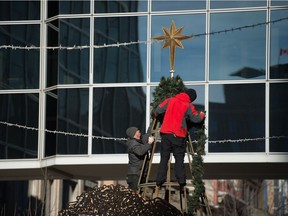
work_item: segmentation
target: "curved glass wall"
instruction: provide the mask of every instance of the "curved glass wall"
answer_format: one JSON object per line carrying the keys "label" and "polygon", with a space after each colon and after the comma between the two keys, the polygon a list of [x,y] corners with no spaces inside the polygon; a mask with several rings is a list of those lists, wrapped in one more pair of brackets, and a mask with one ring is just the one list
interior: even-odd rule
{"label": "curved glass wall", "polygon": [[[137,126],[144,132],[150,119],[149,105],[153,100],[153,91],[162,77],[170,76],[169,47],[163,49],[163,41],[155,41],[153,37],[163,35],[163,27],[169,30],[173,19],[177,29],[183,28],[181,33],[193,37],[181,42],[185,49],[176,48],[175,61],[175,76],[179,75],[187,87],[195,88],[198,94],[195,104],[197,109],[207,111],[208,153],[238,153],[257,152],[263,154],[288,152],[287,129],[288,122],[285,117],[288,110],[286,101],[288,53],[287,28],[288,17],[287,2],[274,0],[268,1],[219,1],[215,0],[185,1],[120,1],[49,1],[0,1],[0,88],[1,120],[0,128],[1,138],[1,159],[39,158],[40,150],[44,149],[44,157],[59,155],[90,155],[127,153],[124,139],[126,128],[130,126]],[[14,127],[4,122],[28,126],[22,128]],[[45,132],[38,130],[39,125],[44,125]],[[47,17],[41,12],[47,10]]]}

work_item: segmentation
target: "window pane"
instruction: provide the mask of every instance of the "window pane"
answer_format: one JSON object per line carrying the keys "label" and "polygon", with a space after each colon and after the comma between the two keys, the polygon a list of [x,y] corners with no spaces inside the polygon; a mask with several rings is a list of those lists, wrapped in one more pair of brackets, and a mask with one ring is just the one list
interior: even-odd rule
{"label": "window pane", "polygon": [[[95,88],[93,96],[93,136],[102,136],[110,138],[121,138],[126,137],[126,129],[131,126],[138,127],[142,132],[145,132],[146,100],[146,89],[139,87],[129,87],[125,88]],[[95,139],[93,141],[92,154],[99,154],[122,153],[127,153],[126,145],[126,141],[110,139]]]}
{"label": "window pane", "polygon": [[89,13],[90,11],[90,1],[85,0],[79,1],[74,0],[72,1],[62,0],[58,3],[60,3],[60,14],[78,14]]}
{"label": "window pane", "polygon": [[[197,94],[197,96],[196,100],[191,103],[195,106],[195,107],[198,112],[203,111],[205,111],[205,87],[202,85],[192,86],[188,86],[188,85],[185,87],[195,89]],[[200,128],[201,124],[194,124],[192,123],[187,125],[190,127],[189,133],[190,131],[190,136],[192,139],[193,140],[197,140],[197,137],[196,137],[194,132],[198,130]],[[195,148],[196,150],[196,145]]]}
{"label": "window pane", "polygon": [[[0,89],[20,89],[39,88],[39,50],[35,49],[27,50],[29,49],[0,49]],[[23,47],[28,46],[34,46],[39,47],[39,40],[40,36],[39,25],[0,25],[0,45],[10,45]]]}
{"label": "window pane", "polygon": [[[38,150],[38,131],[20,127],[13,126],[2,124],[0,124],[0,159],[14,159],[33,158],[37,158]],[[0,94],[0,121],[34,128],[38,128],[38,111],[39,101],[38,94],[14,94],[8,95]]]}
{"label": "window pane", "polygon": [[270,59],[271,63],[270,72],[270,78],[273,79],[288,78],[288,40],[287,42],[288,35],[287,20],[288,14],[288,10],[274,10],[276,11],[271,11],[271,21],[285,18],[287,19],[282,21],[276,22],[271,24],[271,54]]}
{"label": "window pane", "polygon": [[[199,37],[182,40],[183,50],[176,46],[175,61],[175,76],[178,75],[182,78],[183,81],[203,81],[205,78],[205,36],[199,36]],[[152,19],[152,37],[164,35],[162,28],[163,27],[169,30],[173,19],[177,30],[183,26],[184,28],[181,34],[192,36],[190,35],[194,35],[201,34],[205,32],[205,14],[199,14],[195,15],[187,15],[153,16]],[[170,76],[170,66],[169,61],[170,57],[169,52],[169,46],[162,50],[163,42],[153,40],[151,51],[151,81],[155,82],[159,82],[159,81],[163,75],[165,77]]]}
{"label": "window pane", "polygon": [[[88,135],[88,96],[89,92],[88,89],[58,89],[57,106],[57,131],[70,132],[68,133]],[[57,154],[87,154],[88,148],[88,138],[83,136],[76,136],[61,134],[57,134]]]}
{"label": "window pane", "polygon": [[275,137],[281,136],[285,136],[285,138],[275,139],[270,139],[270,152],[288,152],[288,114],[287,116],[288,110],[288,102],[287,97],[288,83],[275,83],[270,85],[270,137],[277,136]]}
{"label": "window pane", "polygon": [[[209,141],[219,141],[224,140],[224,142],[209,143],[209,152],[265,152],[265,140],[244,141],[244,139],[252,139],[265,137],[265,84],[228,84],[226,85],[209,85]],[[235,142],[240,140],[244,142]],[[231,139],[232,141],[227,141]]]}
{"label": "window pane", "polygon": [[[94,48],[94,83],[109,83],[138,82],[142,82],[146,81],[146,54],[147,45],[144,43],[135,43],[137,44],[124,45],[106,48]],[[147,17],[112,17],[108,18],[95,18],[95,37],[94,44],[100,46],[121,43],[125,43],[141,41],[147,41]]]}
{"label": "window pane", "polygon": [[204,0],[186,0],[182,1],[172,0],[153,0],[152,3],[152,11],[167,11],[186,10],[194,10],[205,9],[206,7],[206,1]]}
{"label": "window pane", "polygon": [[57,134],[52,132],[53,131],[57,131],[57,111],[58,95],[57,90],[55,90],[50,92],[46,92],[46,113],[45,111],[46,117],[46,129],[51,132],[47,132],[45,134],[45,157],[49,156],[56,155]]}
{"label": "window pane", "polygon": [[48,12],[48,17],[56,16],[59,15],[59,1],[51,0],[47,0],[48,9],[47,14]]}
{"label": "window pane", "polygon": [[211,9],[228,8],[236,8],[249,7],[253,7],[266,6],[267,4],[267,2],[263,0],[252,0],[254,1],[249,0],[243,1],[245,0],[238,1],[240,0],[223,0],[225,1],[217,0],[211,0],[211,1],[210,5]]}
{"label": "window pane", "polygon": [[[266,29],[265,25],[257,26],[250,28],[245,28],[238,30],[230,31],[226,33],[216,34],[211,34],[210,39],[210,80],[232,80],[255,79],[264,79],[265,75]],[[230,30],[234,28],[247,26],[253,24],[262,23],[266,21],[266,11],[262,11],[258,12],[243,12],[211,14],[211,33],[224,30]]]}
{"label": "window pane", "polygon": [[[47,79],[46,83],[47,87],[53,86],[58,84],[58,74],[59,54],[59,49],[47,49],[47,73],[46,75]],[[56,20],[47,24],[47,39],[48,47],[58,47],[59,45],[59,27],[58,20]]]}
{"label": "window pane", "polygon": [[122,0],[124,1],[118,0],[108,0],[104,1],[96,0],[94,2],[95,13],[114,13],[133,12],[143,12],[147,11],[148,5],[147,0],[139,0],[135,1],[129,0]]}
{"label": "window pane", "polygon": [[11,0],[9,1],[0,1],[0,21],[4,21],[25,20],[39,20],[40,18],[40,2],[39,0],[27,1],[22,1],[24,0],[18,1]]}
{"label": "window pane", "polygon": [[[59,58],[59,84],[70,84],[89,83],[89,48],[84,49],[64,49],[59,51],[60,55]],[[68,47],[89,45],[89,36],[90,30],[89,19],[60,19],[60,44],[63,46],[68,46]]]}
{"label": "window pane", "polygon": [[274,6],[287,6],[288,5],[287,1],[283,0],[271,0],[271,5]]}

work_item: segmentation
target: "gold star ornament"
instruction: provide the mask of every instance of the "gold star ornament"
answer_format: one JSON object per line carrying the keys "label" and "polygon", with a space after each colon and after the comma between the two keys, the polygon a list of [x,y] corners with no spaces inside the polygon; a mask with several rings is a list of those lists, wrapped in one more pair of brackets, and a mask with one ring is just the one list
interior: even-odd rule
{"label": "gold star ornament", "polygon": [[188,36],[181,33],[184,27],[183,26],[178,29],[177,30],[174,21],[172,20],[171,26],[169,31],[167,28],[163,27],[162,28],[164,35],[153,37],[153,39],[158,40],[164,40],[164,44],[163,44],[162,48],[165,48],[169,46],[170,52],[170,69],[171,77],[173,77],[174,70],[175,54],[176,50],[176,46],[183,49],[184,47],[181,41],[187,39],[192,38],[192,36]]}

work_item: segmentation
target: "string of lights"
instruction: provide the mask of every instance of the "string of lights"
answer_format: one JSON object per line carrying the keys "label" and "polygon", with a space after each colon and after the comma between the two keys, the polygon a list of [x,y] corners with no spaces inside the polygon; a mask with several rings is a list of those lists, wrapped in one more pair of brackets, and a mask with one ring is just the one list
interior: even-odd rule
{"label": "string of lights", "polygon": [[[80,50],[90,48],[90,46],[88,45],[79,46],[81,45],[75,45],[71,47],[67,46],[62,46],[62,45],[54,47],[37,47],[33,45],[31,46],[22,46],[6,45],[2,45],[1,44],[0,49],[8,49],[17,50],[17,49],[24,50],[37,50],[42,49],[57,50]],[[92,47],[96,49],[113,47],[127,46],[137,44],[146,43],[150,43],[152,42],[142,41],[139,41],[135,42],[125,42],[121,43],[117,42],[116,44],[107,44],[99,45],[95,45]]]}
{"label": "string of lights", "polygon": [[[38,47],[33,45],[29,46],[22,46],[6,45],[2,45],[1,44],[0,49],[7,49],[18,50],[16,49],[25,50],[38,50],[42,49],[57,50],[78,50],[87,49],[91,47],[90,45],[83,45],[65,46],[59,45],[61,46],[54,46],[52,47],[48,46]],[[227,29],[205,33],[196,34],[194,35],[189,35],[192,37],[199,37],[209,35],[213,35],[225,33],[225,34],[230,32],[243,30],[244,29],[253,28],[265,25],[278,23],[283,21],[288,20],[288,17],[278,19],[249,25],[247,25],[229,29]],[[116,47],[127,46],[144,43],[145,44],[161,43],[163,40],[154,41],[150,40],[146,41],[142,41],[138,40],[138,41],[125,42],[121,43],[118,42],[114,44],[93,45],[95,46],[92,47],[96,49],[107,48]]]}
{"label": "string of lights", "polygon": [[[231,139],[219,140],[212,141],[208,141],[208,143],[215,143],[213,144],[220,143],[218,144],[227,143],[235,143],[253,141],[258,141],[268,139],[277,139],[288,138],[288,136],[274,136],[270,137],[263,137],[253,138],[235,139],[236,140]],[[70,136],[85,137],[89,137],[89,135],[85,134],[73,133],[69,132],[57,131],[56,130],[54,131],[46,129],[45,129],[42,131],[49,133],[60,134]],[[12,127],[16,127],[29,130],[39,131],[39,129],[37,128],[27,126],[0,121],[0,124]],[[128,139],[126,138],[117,138],[113,137],[97,136],[91,136],[93,140],[94,139],[108,140],[121,141],[125,141]],[[194,139],[193,143],[197,143],[196,139],[195,141]]]}
{"label": "string of lights", "polygon": [[[59,134],[73,136],[84,137],[88,137],[90,136],[86,134],[72,133],[73,132],[56,131],[56,130],[54,131],[46,129],[45,129],[42,131],[49,133]],[[37,128],[15,124],[7,122],[0,121],[0,124],[7,125],[7,126],[16,127],[24,129],[38,131],[39,129]],[[101,139],[106,140],[123,141],[128,140],[125,138],[115,138],[111,137],[97,136],[92,136],[93,139]]]}

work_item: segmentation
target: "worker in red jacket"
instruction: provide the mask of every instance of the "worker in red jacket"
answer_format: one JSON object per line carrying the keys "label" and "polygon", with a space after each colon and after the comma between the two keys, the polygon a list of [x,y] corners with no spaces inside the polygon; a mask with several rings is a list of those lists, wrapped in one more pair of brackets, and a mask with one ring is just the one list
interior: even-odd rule
{"label": "worker in red jacket", "polygon": [[175,176],[179,183],[182,188],[186,185],[186,178],[184,162],[185,151],[186,147],[187,125],[187,120],[195,123],[199,123],[203,121],[205,117],[205,113],[197,111],[192,103],[197,97],[196,91],[193,89],[189,89],[184,92],[178,94],[173,97],[165,99],[156,109],[156,117],[164,113],[164,117],[160,131],[161,137],[161,147],[160,154],[161,158],[160,162],[157,176],[156,181],[157,186],[161,187],[164,182],[166,182],[167,174],[167,164],[170,157],[170,153],[173,153],[175,160]]}

